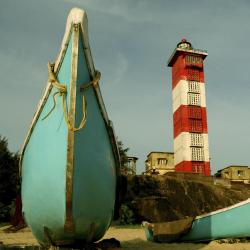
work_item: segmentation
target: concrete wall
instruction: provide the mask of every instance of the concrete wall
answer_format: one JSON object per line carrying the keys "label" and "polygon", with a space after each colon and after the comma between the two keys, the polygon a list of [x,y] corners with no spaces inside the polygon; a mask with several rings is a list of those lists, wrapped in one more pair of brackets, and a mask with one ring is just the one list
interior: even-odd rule
{"label": "concrete wall", "polygon": [[173,153],[163,152],[151,152],[148,156],[146,162],[146,172],[149,172],[156,171],[161,175],[165,174],[165,173],[174,171],[174,155]]}
{"label": "concrete wall", "polygon": [[231,166],[226,168],[221,171],[221,177],[227,179],[229,179],[233,181],[246,181],[244,182],[250,181],[250,169],[246,166]]}

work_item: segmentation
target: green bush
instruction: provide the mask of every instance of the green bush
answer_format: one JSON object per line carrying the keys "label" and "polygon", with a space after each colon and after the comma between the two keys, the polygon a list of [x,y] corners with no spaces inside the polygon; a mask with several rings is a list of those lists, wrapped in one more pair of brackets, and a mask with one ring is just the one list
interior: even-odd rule
{"label": "green bush", "polygon": [[8,205],[0,204],[0,222],[7,221],[10,219],[11,205]]}
{"label": "green bush", "polygon": [[135,219],[133,211],[126,205],[124,204],[122,204],[120,208],[120,216],[119,223],[122,225],[133,224],[135,223]]}
{"label": "green bush", "polygon": [[8,143],[6,138],[0,136],[0,221],[5,221],[9,219],[10,207],[11,203],[16,197],[19,190],[19,170],[18,166],[19,158],[17,154],[14,154],[9,151],[8,147]]}

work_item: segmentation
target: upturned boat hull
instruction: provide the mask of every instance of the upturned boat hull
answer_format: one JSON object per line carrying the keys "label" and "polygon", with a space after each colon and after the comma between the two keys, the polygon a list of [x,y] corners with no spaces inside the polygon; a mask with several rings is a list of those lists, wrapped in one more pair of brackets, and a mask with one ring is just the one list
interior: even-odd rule
{"label": "upturned boat hull", "polygon": [[98,84],[99,74],[95,71],[88,42],[86,13],[78,9],[73,9],[68,18],[65,34],[59,56],[54,66],[49,66],[49,81],[32,122],[29,132],[24,144],[21,160],[22,184],[22,195],[23,211],[26,222],[39,242],[44,245],[54,244],[59,245],[72,244],[77,241],[94,242],[102,237],[110,225],[114,212],[117,184],[117,178],[119,170],[119,156],[113,131],[105,109]]}
{"label": "upturned boat hull", "polygon": [[[209,213],[201,216],[197,216],[193,221],[189,228],[185,222],[183,228],[179,227],[176,231],[176,226],[180,221],[160,223],[163,231],[158,230],[156,233],[155,226],[157,226],[157,223],[143,223],[145,233],[147,240],[152,241],[164,242],[181,241],[189,241],[193,242],[210,241],[215,239],[232,238],[239,238],[250,237],[250,225],[248,217],[250,213],[250,199],[239,203],[232,206]],[[168,234],[164,233],[168,230]]]}

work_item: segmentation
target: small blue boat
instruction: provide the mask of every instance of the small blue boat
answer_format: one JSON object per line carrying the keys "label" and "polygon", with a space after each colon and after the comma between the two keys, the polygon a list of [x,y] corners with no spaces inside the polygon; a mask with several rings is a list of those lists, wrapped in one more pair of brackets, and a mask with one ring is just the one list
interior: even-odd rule
{"label": "small blue boat", "polygon": [[[217,239],[232,238],[241,238],[250,237],[250,225],[249,221],[250,209],[250,198],[244,201],[236,204],[232,206],[215,211],[210,213],[195,217],[195,218],[188,228],[188,223],[185,222],[183,228],[180,226],[177,233],[176,226],[176,222],[180,225],[179,221],[175,221],[162,223],[151,223],[143,222],[143,225],[146,236],[146,238],[150,241],[168,242],[175,241],[187,241],[194,242],[209,241]],[[159,224],[161,224],[159,228]]]}
{"label": "small blue boat", "polygon": [[75,7],[69,14],[61,49],[55,64],[48,64],[49,77],[47,86],[38,106],[23,146],[20,163],[22,179],[22,194],[23,212],[26,222],[41,245],[69,245],[81,242],[93,242],[99,240],[109,227],[115,212],[115,208],[118,195],[118,184],[120,164],[119,154],[113,129],[105,108],[99,87],[100,73],[95,70],[89,45],[86,12]]}

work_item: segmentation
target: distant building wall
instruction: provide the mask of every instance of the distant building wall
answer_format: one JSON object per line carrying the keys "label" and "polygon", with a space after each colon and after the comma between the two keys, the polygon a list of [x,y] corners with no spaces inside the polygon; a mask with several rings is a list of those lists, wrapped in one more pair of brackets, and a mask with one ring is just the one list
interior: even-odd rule
{"label": "distant building wall", "polygon": [[170,152],[152,152],[148,154],[147,159],[145,162],[145,169],[147,174],[158,174],[162,175],[167,173],[168,172],[173,172],[175,171],[174,164],[174,153]]}
{"label": "distant building wall", "polygon": [[229,166],[219,171],[221,175],[222,178],[232,180],[230,181],[235,181],[247,183],[250,183],[250,170],[248,166]]}

